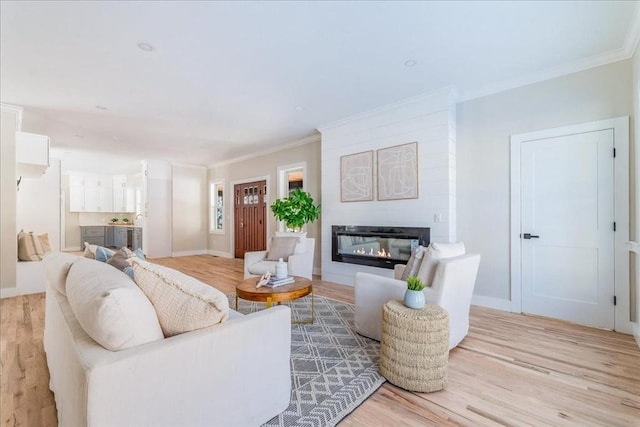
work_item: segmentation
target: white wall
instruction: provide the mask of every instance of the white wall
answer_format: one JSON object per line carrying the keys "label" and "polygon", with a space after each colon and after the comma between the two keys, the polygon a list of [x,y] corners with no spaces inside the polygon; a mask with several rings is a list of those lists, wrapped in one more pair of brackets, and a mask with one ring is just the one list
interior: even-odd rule
{"label": "white wall", "polygon": [[[322,134],[322,279],[352,286],[356,271],[366,271],[381,275],[392,276],[392,270],[331,261],[331,225],[407,226],[431,227],[431,241],[445,242],[456,241],[456,175],[455,110],[453,106],[453,92],[447,88],[430,94],[409,99],[327,125],[319,128]],[[341,202],[340,189],[340,174],[341,156],[408,143],[418,142],[418,165],[419,197],[415,199],[387,201]],[[441,216],[442,222],[434,222],[436,213]],[[377,168],[374,162],[374,183]]]}
{"label": "white wall", "polygon": [[208,191],[207,168],[199,166],[172,165],[172,172],[172,236],[172,256],[181,256],[201,254],[207,253],[208,220]]}
{"label": "white wall", "polygon": [[47,233],[52,251],[60,251],[60,177],[60,159],[50,159],[50,166],[40,178],[23,178],[17,193],[17,213],[16,220],[17,230],[32,231],[37,235]]}
{"label": "white wall", "polygon": [[[632,114],[632,75],[631,62],[626,60],[461,103],[457,107],[457,140],[458,238],[466,243],[468,251],[481,253],[482,259],[475,289],[476,296],[483,296],[485,304],[491,301],[498,307],[507,307],[510,299],[510,269],[509,219],[510,189],[509,143],[511,135]],[[636,197],[632,194],[630,203],[635,203]]]}

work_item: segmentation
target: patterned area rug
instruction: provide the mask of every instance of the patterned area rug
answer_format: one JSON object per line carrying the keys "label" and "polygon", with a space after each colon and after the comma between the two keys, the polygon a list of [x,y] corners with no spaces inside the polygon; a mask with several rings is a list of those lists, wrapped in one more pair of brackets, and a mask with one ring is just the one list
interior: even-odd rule
{"label": "patterned area rug", "polygon": [[[386,381],[378,372],[380,344],[376,341],[358,335],[354,330],[354,305],[327,298],[315,296],[315,324],[292,325],[291,371],[292,391],[290,405],[284,412],[267,422],[264,426],[334,426],[378,389]],[[311,317],[311,297],[307,296],[288,305],[292,308],[292,320],[304,320]],[[265,304],[239,300],[239,311],[245,314],[265,308]],[[230,307],[235,307],[235,296],[229,295]]]}

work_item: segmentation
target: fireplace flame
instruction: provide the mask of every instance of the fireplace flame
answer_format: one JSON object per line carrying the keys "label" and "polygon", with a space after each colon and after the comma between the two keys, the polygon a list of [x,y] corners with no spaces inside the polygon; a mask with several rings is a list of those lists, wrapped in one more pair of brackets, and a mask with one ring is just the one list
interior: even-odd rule
{"label": "fireplace flame", "polygon": [[353,253],[357,255],[386,258],[391,258],[391,253],[387,251],[383,248],[374,252],[374,248],[370,248],[368,252],[365,248],[358,248],[353,250]]}

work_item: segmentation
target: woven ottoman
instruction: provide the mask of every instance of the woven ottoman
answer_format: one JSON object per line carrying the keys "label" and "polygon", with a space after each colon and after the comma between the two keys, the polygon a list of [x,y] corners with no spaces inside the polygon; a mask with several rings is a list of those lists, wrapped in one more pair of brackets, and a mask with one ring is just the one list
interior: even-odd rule
{"label": "woven ottoman", "polygon": [[381,343],[380,372],[389,382],[406,390],[421,392],[431,392],[441,390],[447,386],[447,372],[449,336],[449,317],[447,311],[435,304],[427,303],[423,309],[412,309],[405,306],[401,300],[390,300],[383,307],[383,317]]}

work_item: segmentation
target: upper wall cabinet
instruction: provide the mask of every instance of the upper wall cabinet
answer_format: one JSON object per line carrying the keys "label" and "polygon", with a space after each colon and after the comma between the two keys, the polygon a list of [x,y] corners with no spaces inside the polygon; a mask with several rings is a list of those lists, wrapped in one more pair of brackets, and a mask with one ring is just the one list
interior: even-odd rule
{"label": "upper wall cabinet", "polygon": [[136,189],[133,184],[132,180],[128,180],[126,175],[113,175],[113,206],[114,212],[124,212],[131,213],[136,212],[135,193]]}
{"label": "upper wall cabinet", "polygon": [[112,176],[108,175],[88,174],[75,174],[70,174],[70,188],[69,192],[70,212],[113,212],[113,183]]}
{"label": "upper wall cabinet", "polygon": [[49,166],[49,137],[47,136],[18,131],[16,133],[16,160],[17,166],[16,170],[18,176],[30,178],[38,178],[44,174]]}

